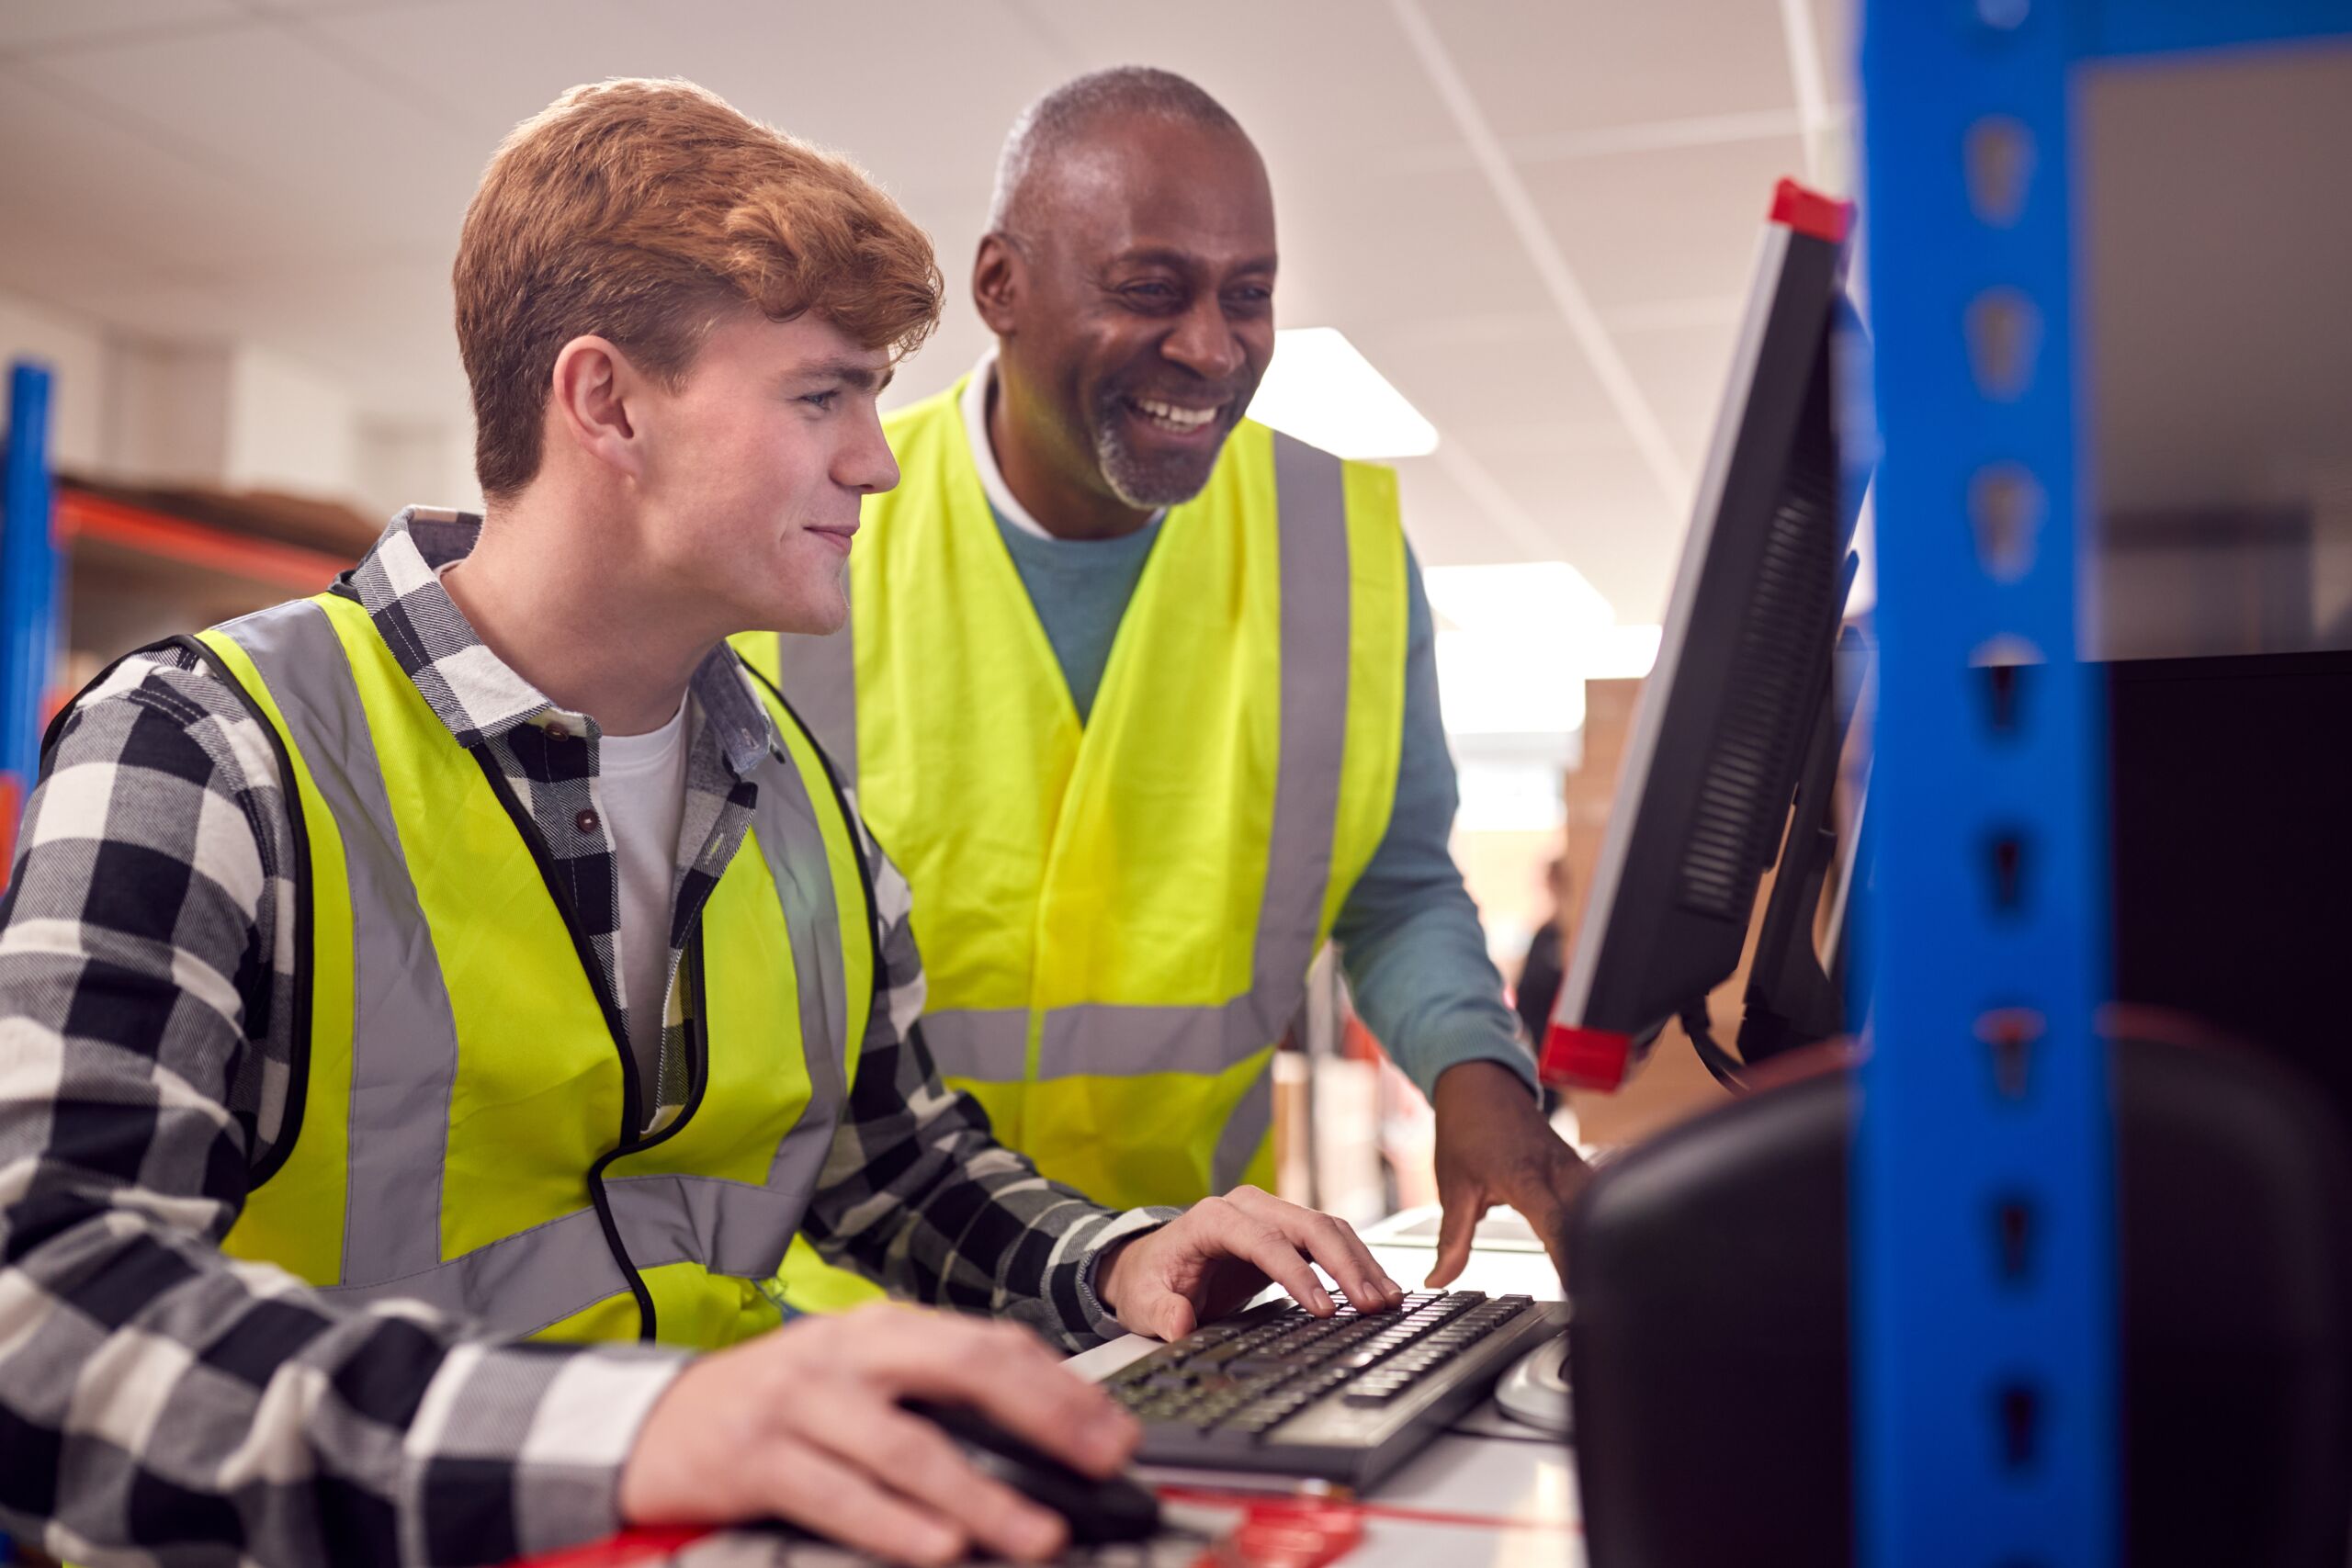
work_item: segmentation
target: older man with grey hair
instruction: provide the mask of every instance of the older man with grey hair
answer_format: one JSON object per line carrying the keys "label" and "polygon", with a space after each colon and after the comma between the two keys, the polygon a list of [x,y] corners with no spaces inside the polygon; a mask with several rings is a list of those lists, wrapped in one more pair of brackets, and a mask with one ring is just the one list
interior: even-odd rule
{"label": "older man with grey hair", "polygon": [[[889,421],[902,485],[869,501],[849,570],[853,620],[843,634],[741,645],[771,667],[858,785],[865,810],[910,875],[933,962],[924,1037],[944,1077],[987,1107],[1000,1135],[1053,1176],[1113,1204],[1182,1202],[1271,1174],[1271,1063],[1324,941],[1336,942],[1362,1018],[1434,1103],[1443,1225],[1432,1284],[1455,1277],[1488,1204],[1516,1204],[1555,1246],[1585,1167],[1539,1114],[1533,1068],[1448,845],[1457,791],[1439,712],[1430,612],[1402,531],[1393,472],[1325,454],[1244,418],[1274,348],[1275,220],[1266,166],[1237,119],[1198,85],[1164,71],[1130,67],[1082,75],[1037,99],[1012,127],[971,283],[996,346],[959,384]],[[828,1287],[803,1269],[795,1290],[823,1300]]]}

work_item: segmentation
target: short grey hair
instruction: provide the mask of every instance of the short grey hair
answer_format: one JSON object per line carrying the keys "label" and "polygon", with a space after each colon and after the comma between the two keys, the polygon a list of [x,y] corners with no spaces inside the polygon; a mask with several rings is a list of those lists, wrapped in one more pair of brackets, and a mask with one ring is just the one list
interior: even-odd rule
{"label": "short grey hair", "polygon": [[1035,172],[1048,165],[1084,131],[1105,118],[1125,115],[1149,115],[1206,129],[1242,133],[1238,121],[1204,89],[1182,75],[1156,68],[1128,65],[1084,73],[1035,99],[1013,121],[1000,156],[987,224],[990,232],[1010,232],[1013,210]]}

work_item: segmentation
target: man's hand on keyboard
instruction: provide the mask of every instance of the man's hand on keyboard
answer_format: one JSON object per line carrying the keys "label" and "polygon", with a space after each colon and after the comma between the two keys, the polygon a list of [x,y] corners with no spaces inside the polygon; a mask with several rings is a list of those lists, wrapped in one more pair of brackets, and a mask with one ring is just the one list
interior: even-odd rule
{"label": "man's hand on keyboard", "polygon": [[1474,1059],[1450,1067],[1437,1080],[1434,1106],[1436,1127],[1435,1166],[1442,1213],[1437,1255],[1425,1284],[1441,1289],[1455,1280],[1468,1261],[1477,1222],[1491,1205],[1503,1202],[1518,1209],[1543,1240],[1555,1265],[1565,1270],[1564,1246],[1568,1208],[1590,1173],[1589,1168],[1544,1120],[1526,1082],[1501,1064]]}
{"label": "man's hand on keyboard", "polygon": [[1400,1303],[1406,1292],[1380,1269],[1351,1225],[1329,1215],[1292,1204],[1250,1186],[1197,1202],[1174,1222],[1116,1247],[1099,1267],[1095,1291],[1129,1331],[1172,1340],[1241,1306],[1272,1279],[1315,1315],[1328,1316],[1335,1307],[1312,1267],[1319,1263],[1360,1310],[1373,1311]]}

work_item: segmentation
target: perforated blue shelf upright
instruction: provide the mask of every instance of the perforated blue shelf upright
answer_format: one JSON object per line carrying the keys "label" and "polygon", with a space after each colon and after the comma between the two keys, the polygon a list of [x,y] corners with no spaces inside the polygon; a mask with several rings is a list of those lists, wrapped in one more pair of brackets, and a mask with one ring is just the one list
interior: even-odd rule
{"label": "perforated blue shelf upright", "polygon": [[2081,456],[2089,389],[2078,366],[2075,73],[2092,60],[2352,35],[2352,3],[2334,0],[1873,0],[1865,8],[1862,62],[1869,300],[1876,343],[1881,698],[1872,791],[1879,852],[1868,940],[1875,993],[1855,1156],[1857,1541],[1869,1568],[2104,1568],[2119,1560],[2112,1138],[2095,1010],[2109,993],[2102,710],[2095,670],[2078,660],[2079,551],[2096,483]]}
{"label": "perforated blue shelf upright", "polygon": [[[0,484],[0,889],[7,885],[18,816],[32,787],[37,767],[41,709],[51,678],[56,640],[58,558],[52,532],[52,487],[48,451],[51,378],[45,366],[20,360],[9,368],[4,484]],[[5,1562],[5,1538],[0,1538],[0,1562]]]}

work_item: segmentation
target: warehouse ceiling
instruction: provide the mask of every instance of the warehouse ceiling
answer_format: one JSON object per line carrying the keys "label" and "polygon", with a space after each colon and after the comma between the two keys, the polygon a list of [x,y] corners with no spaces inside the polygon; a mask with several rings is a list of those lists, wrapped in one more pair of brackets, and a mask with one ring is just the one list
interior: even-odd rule
{"label": "warehouse ceiling", "polygon": [[964,288],[1002,131],[1028,98],[1080,70],[1137,61],[1188,73],[1234,110],[1269,157],[1282,230],[1281,324],[1340,327],[1440,429],[1437,453],[1402,462],[1409,532],[1431,565],[1566,559],[1631,623],[1659,620],[1772,182],[1792,175],[1842,192],[1850,182],[1849,37],[1841,0],[1204,0],[1175,10],[1077,0],[947,0],[822,6],[774,0],[78,0],[0,3],[0,288],[156,339],[258,342],[327,372],[383,423],[458,426],[467,418],[446,292],[458,220],[486,154],[505,130],[571,84],[617,74],[683,74],[792,132],[853,152],[938,239],[952,291],[947,325],[899,378],[909,397],[945,385],[983,344]]}

